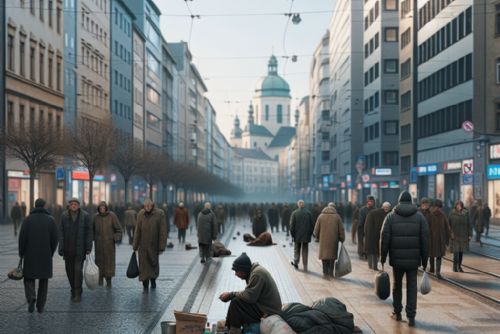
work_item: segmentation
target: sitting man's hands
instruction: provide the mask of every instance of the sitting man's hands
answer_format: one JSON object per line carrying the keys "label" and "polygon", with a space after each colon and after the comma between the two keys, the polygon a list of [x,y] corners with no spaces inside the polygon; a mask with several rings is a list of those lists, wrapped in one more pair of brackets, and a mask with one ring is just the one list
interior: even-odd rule
{"label": "sitting man's hands", "polygon": [[224,302],[227,302],[231,300],[233,296],[233,293],[229,292],[223,292],[219,297],[220,300]]}

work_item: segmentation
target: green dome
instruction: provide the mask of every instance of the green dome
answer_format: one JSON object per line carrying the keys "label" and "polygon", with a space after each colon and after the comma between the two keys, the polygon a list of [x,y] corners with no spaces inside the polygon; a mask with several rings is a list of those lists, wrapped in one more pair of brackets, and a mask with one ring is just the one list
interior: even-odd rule
{"label": "green dome", "polygon": [[270,96],[286,97],[290,97],[290,88],[288,83],[281,77],[277,73],[277,58],[273,55],[270,59],[268,63],[268,75],[259,79],[257,83],[255,91],[256,95],[261,97]]}

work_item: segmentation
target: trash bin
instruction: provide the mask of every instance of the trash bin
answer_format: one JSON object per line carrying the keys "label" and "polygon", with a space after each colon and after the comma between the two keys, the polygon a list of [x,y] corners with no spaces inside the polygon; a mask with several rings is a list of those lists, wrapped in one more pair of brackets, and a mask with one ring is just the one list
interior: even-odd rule
{"label": "trash bin", "polygon": [[176,322],[174,321],[163,321],[165,322],[161,322],[161,333],[164,334],[176,334]]}

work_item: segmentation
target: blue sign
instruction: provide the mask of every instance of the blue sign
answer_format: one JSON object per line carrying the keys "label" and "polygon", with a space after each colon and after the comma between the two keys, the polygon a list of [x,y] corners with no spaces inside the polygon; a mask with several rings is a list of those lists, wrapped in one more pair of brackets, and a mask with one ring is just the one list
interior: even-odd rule
{"label": "blue sign", "polygon": [[397,181],[390,181],[389,184],[389,188],[390,188],[394,189],[399,188],[399,182]]}
{"label": "blue sign", "polygon": [[[488,165],[487,170],[487,179],[490,180],[500,179],[500,164],[495,164],[493,165]],[[464,176],[465,178],[465,175]]]}
{"label": "blue sign", "polygon": [[437,164],[429,164],[425,165],[421,165],[417,166],[417,173],[419,176],[424,175],[433,175],[437,174],[438,166]]}
{"label": "blue sign", "polygon": [[64,174],[65,176],[64,170],[65,169],[61,167],[57,167],[59,168],[56,168],[56,180],[64,180]]}
{"label": "blue sign", "polygon": [[416,167],[412,167],[410,171],[410,183],[415,184],[417,181],[417,169]]}

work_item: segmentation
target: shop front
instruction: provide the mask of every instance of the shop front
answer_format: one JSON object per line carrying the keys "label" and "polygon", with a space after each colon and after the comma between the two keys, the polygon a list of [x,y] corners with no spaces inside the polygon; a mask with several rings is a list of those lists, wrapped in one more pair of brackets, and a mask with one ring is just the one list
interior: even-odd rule
{"label": "shop front", "polygon": [[[8,200],[9,210],[17,202],[18,204],[25,203],[27,208],[31,208],[30,197],[30,178],[28,170],[21,171],[15,170],[7,170],[8,184]],[[35,179],[34,184],[34,197],[35,199],[39,197],[39,184],[38,179]]]}
{"label": "shop front", "polygon": [[446,208],[452,208],[455,202],[460,198],[460,194],[462,166],[462,161],[457,161],[455,162],[445,162],[443,165],[443,174],[438,174],[437,179],[437,194],[436,198],[442,200]]}
{"label": "shop front", "polygon": [[[88,202],[90,189],[89,174],[86,169],[75,169],[71,171],[71,196],[80,199],[83,206]],[[105,181],[105,175],[95,175],[93,182],[93,197],[92,201],[95,205],[101,201],[109,202],[110,198],[110,184]]]}
{"label": "shop front", "polygon": [[492,213],[492,219],[500,220],[500,164],[489,164],[487,167],[488,192],[488,203]]}
{"label": "shop front", "polygon": [[431,198],[436,198],[436,177],[438,170],[438,165],[435,163],[432,164],[420,165],[416,167],[417,181],[417,195],[419,199],[424,197]]}

